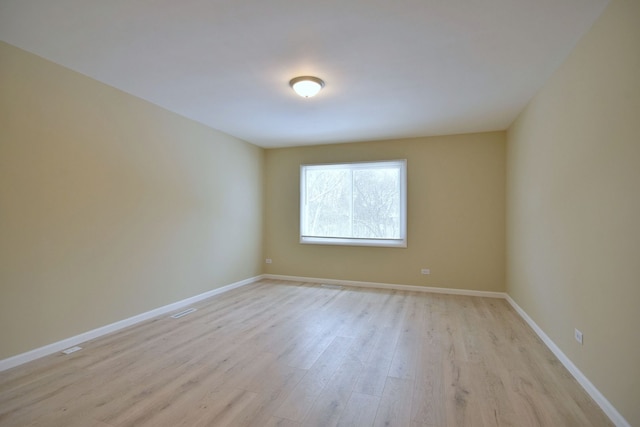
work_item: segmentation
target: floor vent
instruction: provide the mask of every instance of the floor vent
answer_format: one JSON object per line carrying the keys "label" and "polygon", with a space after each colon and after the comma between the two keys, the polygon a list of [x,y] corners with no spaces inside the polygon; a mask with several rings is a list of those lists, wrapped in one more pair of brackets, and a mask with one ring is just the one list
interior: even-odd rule
{"label": "floor vent", "polygon": [[169,317],[177,319],[187,315],[198,310],[195,308],[191,308],[184,310],[175,314]]}
{"label": "floor vent", "polygon": [[343,289],[343,286],[339,285],[329,284],[321,284],[320,286],[324,288],[333,289]]}
{"label": "floor vent", "polygon": [[63,351],[62,352],[62,353],[67,355],[73,353],[82,349],[82,348],[78,346],[74,346],[74,347],[69,348]]}

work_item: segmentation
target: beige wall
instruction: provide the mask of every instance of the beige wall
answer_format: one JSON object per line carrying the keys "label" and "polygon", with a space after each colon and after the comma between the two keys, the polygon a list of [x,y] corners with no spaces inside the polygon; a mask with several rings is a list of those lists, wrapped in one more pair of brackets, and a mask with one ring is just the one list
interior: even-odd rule
{"label": "beige wall", "polygon": [[[267,266],[266,273],[311,277],[495,291],[504,291],[505,132],[490,133],[307,147],[272,149],[266,151],[265,256],[273,258],[273,264]],[[299,244],[299,164],[372,160],[408,159],[408,248],[374,248]],[[421,267],[431,268],[431,276],[420,275]]]}
{"label": "beige wall", "polygon": [[1,42],[0,47],[0,359],[11,356],[261,273],[262,263],[262,200],[263,150],[174,114]]}
{"label": "beige wall", "polygon": [[[613,0],[595,26],[587,33],[567,60],[534,99],[508,132],[508,222],[508,259],[507,274],[508,292],[632,425],[640,426],[640,184],[640,3],[636,0]],[[574,328],[579,328],[584,333],[584,345],[580,346],[573,338]]]}

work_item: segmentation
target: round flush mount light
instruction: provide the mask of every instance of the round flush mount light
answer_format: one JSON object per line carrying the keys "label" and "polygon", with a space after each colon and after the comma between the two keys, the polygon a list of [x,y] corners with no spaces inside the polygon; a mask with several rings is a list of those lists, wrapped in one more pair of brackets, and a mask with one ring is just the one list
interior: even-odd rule
{"label": "round flush mount light", "polygon": [[324,86],[324,82],[320,79],[316,77],[308,76],[300,76],[292,79],[289,83],[293,90],[299,95],[306,98],[312,97],[316,95]]}

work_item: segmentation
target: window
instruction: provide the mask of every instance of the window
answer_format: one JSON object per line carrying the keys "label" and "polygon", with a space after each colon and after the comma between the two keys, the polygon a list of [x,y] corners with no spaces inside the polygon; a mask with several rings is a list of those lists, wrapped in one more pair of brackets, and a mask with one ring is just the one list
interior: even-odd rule
{"label": "window", "polygon": [[314,165],[301,165],[300,243],[313,244],[406,247],[406,160]]}

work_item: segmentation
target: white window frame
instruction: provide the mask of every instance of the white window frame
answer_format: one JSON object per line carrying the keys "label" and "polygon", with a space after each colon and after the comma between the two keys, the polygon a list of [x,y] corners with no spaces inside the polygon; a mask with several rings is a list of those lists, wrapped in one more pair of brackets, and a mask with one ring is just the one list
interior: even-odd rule
{"label": "white window frame", "polygon": [[[407,159],[396,160],[357,162],[331,163],[319,164],[304,164],[300,166],[300,244],[306,244],[359,246],[386,247],[407,248]],[[364,169],[374,167],[381,167],[388,166],[398,167],[400,171],[400,225],[400,238],[396,239],[360,238],[330,237],[323,237],[303,235],[305,216],[305,204],[306,198],[305,173],[305,169],[321,168],[325,169],[334,168]]]}

